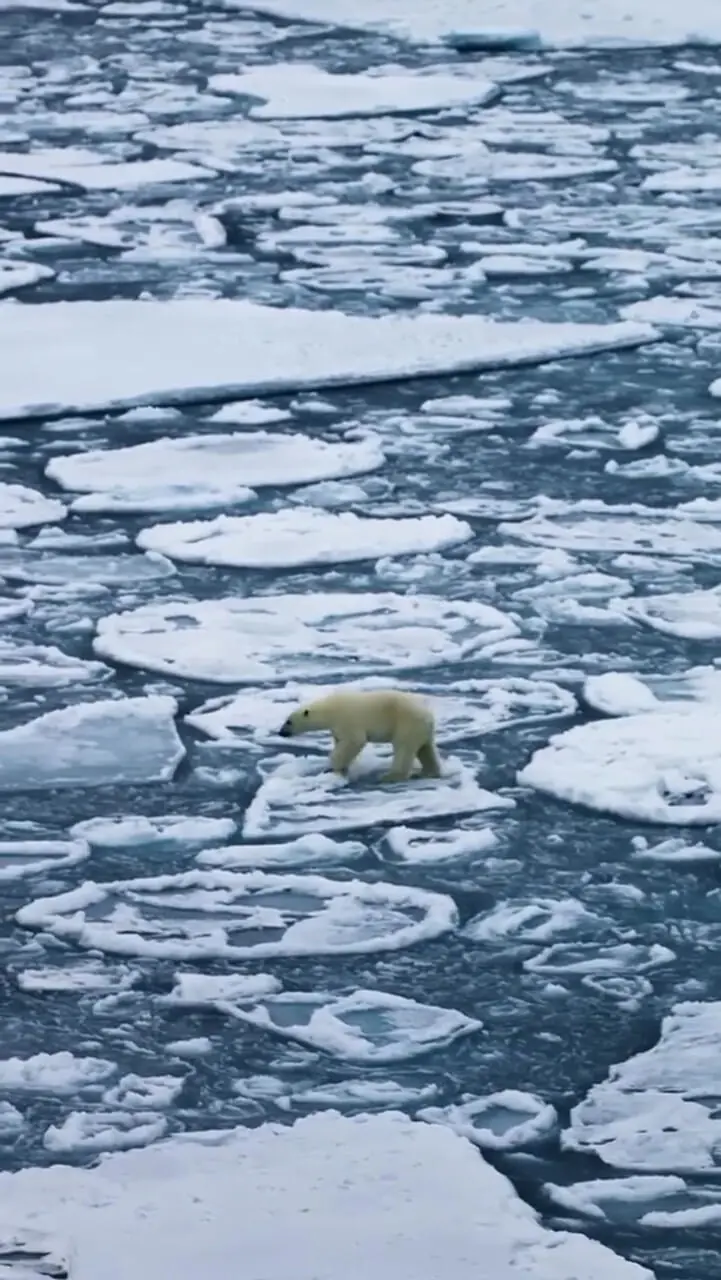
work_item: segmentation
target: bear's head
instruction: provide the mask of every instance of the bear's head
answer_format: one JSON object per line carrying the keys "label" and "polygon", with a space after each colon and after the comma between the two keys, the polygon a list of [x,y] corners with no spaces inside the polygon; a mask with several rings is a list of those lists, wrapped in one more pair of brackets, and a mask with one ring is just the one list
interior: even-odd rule
{"label": "bear's head", "polygon": [[288,716],[279,731],[280,736],[287,738],[315,730],[319,728],[314,715],[314,703],[300,707]]}

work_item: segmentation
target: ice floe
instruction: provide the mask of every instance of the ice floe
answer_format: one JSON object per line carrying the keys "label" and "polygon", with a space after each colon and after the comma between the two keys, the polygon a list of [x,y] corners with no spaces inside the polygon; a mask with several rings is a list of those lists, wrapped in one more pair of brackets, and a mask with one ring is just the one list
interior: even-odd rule
{"label": "ice floe", "polygon": [[169,847],[190,848],[206,845],[214,841],[227,839],[235,833],[238,824],[231,818],[194,817],[185,815],[168,815],[160,817],[147,817],[143,815],[126,815],[115,818],[94,818],[81,821],[71,828],[70,835],[85,841],[94,848],[114,849],[152,846],[165,848]]}
{"label": "ice floe", "polygon": [[67,1051],[53,1053],[39,1053],[27,1059],[16,1057],[0,1059],[0,1090],[16,1092],[38,1092],[58,1094],[68,1094],[84,1087],[106,1081],[116,1070],[115,1064],[107,1060],[93,1057],[78,1057]]}
{"label": "ice floe", "polygon": [[333,881],[318,875],[275,875],[257,871],[244,873],[219,870],[198,870],[185,873],[104,883],[89,882],[69,892],[29,903],[20,910],[16,919],[24,927],[40,929],[88,948],[111,954],[177,959],[303,955],[366,954],[403,948],[436,937],[455,927],[458,918],[453,900],[445,895],[388,884],[370,884],[360,881]]}
{"label": "ice floe", "polygon": [[[600,552],[620,554],[644,554],[686,557],[715,564],[721,562],[721,528],[707,520],[689,504],[684,508],[605,507],[601,504],[589,504],[591,508],[557,516],[535,515],[526,520],[502,522],[499,526],[500,533],[540,546],[563,549],[573,552]],[[692,518],[695,513],[703,518]]]}
{"label": "ice floe", "polygon": [[124,163],[107,163],[105,155],[75,148],[25,153],[0,152],[0,170],[5,175],[13,175],[34,181],[39,180],[61,188],[78,191],[111,191],[197,180],[214,176],[214,171],[210,168],[170,158],[132,161]]}
{"label": "ice floe", "polygon": [[237,1019],[330,1054],[344,1061],[378,1065],[413,1059],[481,1029],[482,1023],[455,1010],[420,1003],[414,1000],[379,991],[357,990],[348,995],[334,996],[319,992],[284,992],[262,998],[253,1004],[220,1001],[215,1006]]}
{"label": "ice floe", "polygon": [[371,73],[347,74],[329,73],[314,64],[277,62],[267,66],[257,66],[241,74],[217,74],[209,77],[209,87],[219,93],[240,95],[263,100],[263,105],[251,106],[249,116],[259,119],[309,119],[421,113],[474,104],[483,104],[498,95],[497,85],[479,75],[463,75],[453,71],[389,72],[380,66]]}
{"label": "ice floe", "polygon": [[607,1166],[642,1173],[692,1173],[713,1172],[717,1167],[716,1154],[721,1133],[721,1121],[718,1114],[717,1064],[721,1030],[721,1007],[720,1003],[679,1003],[663,1021],[659,1041],[653,1048],[611,1068],[608,1078],[592,1087],[585,1099],[572,1110],[569,1127],[562,1133],[562,1143],[567,1149],[595,1152]]}
{"label": "ice floe", "polygon": [[442,1108],[432,1107],[419,1111],[419,1118],[431,1123],[445,1125],[461,1136],[466,1138],[482,1149],[501,1151],[520,1150],[535,1146],[553,1137],[558,1132],[558,1118],[555,1108],[534,1095],[516,1090],[504,1090],[482,1097],[467,1096],[463,1102]]}
{"label": "ice floe", "polygon": [[29,287],[44,280],[54,279],[55,274],[54,270],[37,263],[21,263],[16,260],[0,258],[0,296]]}
{"label": "ice floe", "polygon": [[24,485],[0,481],[0,529],[20,529],[64,520],[68,512],[63,502],[56,499],[47,497],[39,492]]}
{"label": "ice floe", "polygon": [[[249,302],[214,298],[152,301],[61,302],[27,307],[0,303],[0,346],[5,358],[0,398],[0,418],[18,418],[146,403],[157,404],[354,384],[530,363],[642,344],[657,337],[652,327],[626,322],[605,325],[553,324],[531,321],[501,323],[475,316],[352,316],[333,311],[267,307]],[[36,351],[44,351],[42,399],[38,399]],[[93,362],[86,359],[89,346],[94,350]]]}
{"label": "ice floe", "polygon": [[708,705],[686,706],[673,711],[657,711],[596,721],[578,726],[552,738],[518,774],[518,781],[556,798],[633,821],[680,825],[710,825],[721,820],[721,729],[718,717]]}
{"label": "ice floe", "polygon": [[349,865],[367,853],[365,845],[359,841],[350,840],[338,841],[318,833],[312,833],[291,841],[275,843],[227,845],[221,848],[202,850],[195,859],[199,866],[218,867],[229,870],[285,870],[304,867],[316,868],[331,865]]}
{"label": "ice floe", "polygon": [[168,696],[153,696],[82,703],[46,713],[29,722],[0,732],[0,791],[34,790],[56,787],[82,787],[146,783],[170,780],[184,755],[184,749],[175,729],[176,700]]}
{"label": "ice floe", "polygon": [[470,858],[486,853],[497,845],[498,838],[490,827],[482,827],[475,829],[455,829],[448,831],[432,831],[404,826],[392,827],[385,835],[389,849],[400,861],[410,865],[421,865]]}
{"label": "ice floe", "polygon": [[9,639],[0,639],[0,685],[30,688],[58,688],[74,684],[106,680],[113,673],[104,663],[81,659],[64,653],[55,646],[37,645]]}
{"label": "ice floe", "polygon": [[244,502],[253,497],[253,486],[288,486],[358,475],[379,468],[385,459],[380,443],[373,436],[357,442],[327,442],[300,435],[255,431],[230,434],[213,434],[161,439],[119,449],[90,450],[72,455],[54,457],[47,465],[46,474],[67,490],[84,494],[71,502],[71,510],[83,512],[139,512],[161,510],[192,511]]}
{"label": "ice floe", "polygon": [[60,1155],[89,1155],[117,1151],[123,1151],[145,1146],[162,1138],[168,1127],[168,1118],[160,1114],[142,1112],[135,1114],[122,1111],[109,1111],[96,1110],[87,1112],[73,1110],[60,1125],[50,1125],[44,1135],[43,1144],[47,1151]]}
{"label": "ice floe", "polygon": [[20,970],[16,975],[17,985],[21,991],[37,993],[59,992],[81,996],[87,995],[94,996],[127,991],[133,987],[140,977],[139,971],[124,964],[112,965],[104,958],[95,959],[83,957],[79,959],[73,956],[69,962],[57,967],[47,966],[41,968]]}
{"label": "ice floe", "polygon": [[490,605],[420,595],[411,597],[393,593],[334,593],[317,592],[248,599],[239,597],[186,603],[156,603],[99,619],[93,648],[98,656],[167,675],[234,684],[277,683],[291,679],[392,671],[457,662],[482,652],[484,648],[519,634],[515,622]]}
{"label": "ice floe", "polygon": [[354,1119],[332,1113],[316,1114],[295,1123],[182,1135],[139,1151],[109,1156],[95,1168],[59,1167],[29,1169],[3,1178],[3,1210],[15,1253],[23,1248],[36,1259],[39,1246],[62,1259],[64,1241],[72,1240],[74,1265],[123,1280],[138,1274],[152,1257],[157,1280],[185,1280],[203,1273],[212,1257],[219,1280],[223,1280],[238,1257],[254,1258],[257,1273],[278,1280],[293,1257],[296,1280],[343,1274],[347,1280],[362,1280],[371,1271],[378,1276],[435,1280],[443,1273],[460,1280],[475,1280],[481,1257],[496,1280],[508,1280],[524,1271],[540,1280],[650,1280],[651,1272],[579,1233],[547,1230],[504,1177],[484,1162],[477,1151],[445,1127],[422,1124],[394,1112]]}
{"label": "ice floe", "polygon": [[465,924],[462,931],[463,935],[473,942],[492,944],[503,944],[509,942],[546,942],[560,935],[569,934],[577,937],[590,930],[594,933],[600,922],[579,900],[571,898],[558,899],[532,898],[503,900],[499,902],[489,911],[474,917]]}
{"label": "ice floe", "polygon": [[85,860],[90,854],[90,847],[82,838],[73,840],[22,840],[14,841],[0,840],[0,882],[17,879],[74,865]]}
{"label": "ice floe", "polygon": [[472,537],[472,528],[452,515],[384,519],[359,516],[351,512],[333,513],[305,506],[287,508],[271,513],[237,517],[221,515],[213,520],[157,525],[141,530],[137,538],[138,545],[145,550],[162,554],[179,561],[220,566],[256,568],[276,568],[352,562],[392,555],[427,553],[455,545]]}
{"label": "ice floe", "polygon": [[279,756],[277,765],[268,761],[268,773],[247,809],[244,817],[243,834],[245,838],[296,836],[305,833],[351,830],[382,824],[398,825],[434,817],[445,817],[513,807],[514,801],[479,787],[473,768],[452,758],[444,760],[444,776],[437,780],[414,779],[411,786],[381,785],[377,777],[388,764],[366,748],[366,754],[355,764],[351,783],[330,772],[327,761],[311,757]]}
{"label": "ice floe", "polygon": [[618,610],[637,621],[642,622],[657,631],[681,639],[704,641],[717,640],[721,635],[721,588],[643,596],[617,602]]}
{"label": "ice floe", "polygon": [[[697,42],[721,44],[721,18],[713,0],[694,0],[682,14],[672,0],[636,0],[630,5],[622,0],[609,0],[590,6],[575,2],[560,6],[545,0],[522,0],[513,4],[508,0],[454,0],[450,3],[430,3],[420,6],[409,0],[331,0],[258,0],[258,11],[286,19],[366,30],[377,30],[420,44],[444,42],[468,50],[495,50],[499,48],[580,47],[683,45]],[[233,0],[234,7],[247,7],[243,0]]]}

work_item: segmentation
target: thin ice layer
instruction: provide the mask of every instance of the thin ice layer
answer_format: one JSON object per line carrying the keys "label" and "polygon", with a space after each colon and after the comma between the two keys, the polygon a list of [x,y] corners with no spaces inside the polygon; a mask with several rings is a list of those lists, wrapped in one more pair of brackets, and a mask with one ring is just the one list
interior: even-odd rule
{"label": "thin ice layer", "polygon": [[611,1068],[609,1077],[591,1088],[585,1099],[571,1111],[570,1126],[562,1133],[562,1144],[568,1149],[594,1152],[611,1167],[641,1173],[697,1173],[717,1171],[717,1153],[721,1137],[721,1119],[718,1114],[718,1064],[721,1045],[721,1002],[675,1004],[671,1014],[663,1019],[660,1039],[651,1049]]}
{"label": "thin ice layer", "polygon": [[220,74],[209,77],[209,87],[220,93],[248,96],[262,100],[263,105],[251,106],[249,116],[260,119],[317,119],[415,113],[485,103],[497,95],[497,85],[480,75],[470,77],[451,72],[407,71],[392,73],[379,68],[372,73],[345,74],[329,73],[312,64],[279,62],[268,66],[257,66],[241,74]]}
{"label": "thin ice layer", "polygon": [[518,782],[562,800],[633,821],[679,825],[708,825],[721,821],[721,722],[712,704],[699,704],[668,712],[655,711],[582,724],[552,738],[518,774]]}
{"label": "thin ice layer", "polygon": [[435,552],[470,539],[473,531],[468,524],[450,515],[384,519],[359,516],[350,512],[332,513],[310,507],[292,507],[273,512],[247,516],[218,516],[215,520],[156,525],[142,530],[136,539],[142,549],[163,554],[176,561],[239,568],[286,568],[352,562],[389,556]]}
{"label": "thin ice layer", "polygon": [[287,1280],[290,1258],[295,1280],[366,1280],[370,1273],[378,1280],[478,1280],[480,1258],[493,1280],[580,1280],[653,1280],[651,1273],[580,1234],[546,1230],[504,1177],[487,1165],[472,1146],[444,1128],[419,1124],[395,1113],[351,1119],[327,1112],[300,1120],[294,1126],[266,1125],[204,1135],[188,1133],[145,1150],[109,1157],[93,1168],[54,1166],[1,1175],[4,1219],[15,1235],[14,1248],[37,1252],[39,1238],[62,1253],[70,1241],[78,1275],[102,1275],[105,1280],[131,1280],[150,1271],[155,1280],[194,1280],[211,1269],[216,1280],[234,1280],[241,1257],[250,1272],[267,1280]]}
{"label": "thin ice layer", "polygon": [[196,870],[186,873],[103,883],[88,882],[68,892],[29,903],[17,913],[18,923],[108,954],[183,960],[304,955],[368,954],[401,949],[436,937],[455,927],[457,920],[455,904],[446,895],[390,884],[332,880],[316,875],[275,875],[257,871]]}
{"label": "thin ice layer", "polygon": [[167,675],[232,684],[276,683],[290,679],[381,672],[458,662],[518,633],[517,624],[490,605],[465,601],[448,601],[430,596],[405,596],[393,593],[313,593],[246,598],[231,598],[198,602],[150,604],[99,620],[93,648],[98,656]]}
{"label": "thin ice layer", "polygon": [[176,701],[171,697],[155,695],[78,704],[44,714],[25,724],[0,732],[0,792],[31,790],[65,786],[74,787],[121,785],[167,781],[172,777],[185,752],[175,728]]}
{"label": "thin ice layer", "polygon": [[[0,348],[4,357],[0,399],[0,420],[150,403],[155,405],[400,379],[531,363],[645,343],[657,337],[652,327],[631,322],[604,325],[550,324],[533,321],[501,323],[477,317],[413,316],[360,317],[327,310],[307,311],[295,308],[272,308],[248,302],[214,298],[165,301],[126,300],[40,304],[32,308],[0,303]],[[42,400],[38,400],[37,351],[44,351]]]}
{"label": "thin ice layer", "polygon": [[280,757],[277,767],[268,773],[246,811],[243,827],[243,838],[287,837],[313,832],[329,832],[360,829],[380,824],[395,825],[430,818],[474,813],[494,809],[512,808],[514,802],[482,788],[478,783],[473,768],[452,759],[445,759],[443,778],[431,780],[413,779],[409,785],[383,784],[379,780],[390,760],[380,761],[368,747],[362,758],[354,764],[351,783],[330,772],[327,761],[311,757]]}
{"label": "thin ice layer", "polygon": [[55,457],[49,462],[45,473],[65,489],[84,494],[70,504],[75,511],[114,511],[137,512],[158,510],[197,511],[207,507],[230,505],[252,499],[254,487],[295,485],[353,476],[374,470],[385,461],[381,446],[373,436],[357,442],[327,442],[302,435],[253,430],[228,434],[213,434],[165,438],[118,449],[98,449]]}

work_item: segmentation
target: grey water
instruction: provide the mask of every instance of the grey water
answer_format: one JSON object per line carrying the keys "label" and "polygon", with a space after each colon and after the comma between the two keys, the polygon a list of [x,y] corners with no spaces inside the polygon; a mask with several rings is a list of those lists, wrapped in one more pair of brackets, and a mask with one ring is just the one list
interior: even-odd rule
{"label": "grey water", "polygon": [[[369,314],[416,308],[510,319],[616,321],[620,307],[655,293],[678,295],[679,280],[573,269],[561,276],[516,276],[442,284],[401,265],[382,276],[357,244],[345,282],[325,268],[322,245],[302,266],[271,241],[283,227],[272,210],[227,210],[227,249],[211,255],[148,253],[125,259],[99,245],[46,243],[36,225],[55,219],[102,218],[125,203],[142,211],[178,198],[203,209],[243,194],[327,188],[360,208],[397,201],[443,202],[447,211],[403,224],[408,263],[423,264],[430,248],[443,248],[446,266],[465,262],[463,242],[584,239],[612,249],[674,238],[718,235],[721,217],[713,192],[662,201],[639,186],[645,174],[630,151],[638,145],[696,145],[700,134],[721,138],[721,97],[712,92],[720,69],[712,49],[513,54],[513,61],[539,76],[505,84],[499,105],[517,114],[555,112],[583,130],[608,129],[617,172],[562,181],[520,181],[486,185],[457,176],[422,179],[401,143],[474,127],[488,107],[395,119],[389,148],[372,155],[372,171],[392,181],[383,195],[360,183],[370,156],[351,121],[332,122],[323,154],[296,147],[247,154],[212,180],[150,193],[50,193],[0,197],[0,228],[26,235],[25,258],[54,268],[55,276],[17,294],[17,306],[64,300],[206,295]],[[414,867],[379,859],[382,830],[360,832],[369,853],[353,872],[452,895],[463,923],[503,898],[570,897],[602,905],[610,937],[671,946],[675,960],[647,974],[650,991],[628,1001],[567,975],[561,1001],[522,966],[533,946],[483,948],[454,933],[405,951],[374,956],[285,958],[246,967],[276,974],[288,991],[375,988],[454,1008],[483,1022],[482,1031],[392,1072],[400,1083],[438,1086],[437,1105],[503,1088],[528,1090],[555,1104],[562,1118],[611,1067],[656,1042],[662,1016],[689,992],[721,1000],[721,872],[717,863],[678,867],[630,860],[631,839],[649,830],[515,789],[516,773],[557,726],[542,723],[519,725],[463,745],[483,753],[482,785],[513,792],[517,807],[494,823],[501,839],[497,857],[479,869],[462,861]],[[321,436],[339,423],[383,426],[416,419],[425,399],[453,395],[500,396],[511,402],[492,431],[451,434],[444,450],[426,449],[420,436],[389,455],[370,508],[415,513],[438,501],[469,505],[474,542],[444,556],[448,570],[429,589],[518,611],[514,593],[527,582],[518,566],[461,566],[469,549],[505,541],[498,528],[504,503],[519,509],[536,497],[671,507],[704,491],[672,474],[638,478],[603,466],[629,459],[614,443],[527,449],[532,434],[548,419],[654,420],[663,430],[642,456],[682,456],[698,465],[716,462],[716,411],[706,388],[721,371],[721,339],[678,329],[648,347],[469,375],[322,392],[328,410],[321,418],[310,403],[295,404],[292,429]],[[105,19],[99,9],[63,14],[0,13],[0,91],[23,69],[22,112],[0,92],[0,147],[23,150],[25,129],[35,148],[95,145],[73,121],[73,97],[108,88],[133,111],[157,93],[153,130],[212,118],[204,95],[209,75],[277,61],[313,62],[330,71],[361,71],[381,63],[432,67],[440,56],[380,37],[238,14],[199,1],[162,20]],[[23,902],[82,883],[187,870],[187,853],[155,847],[93,852],[91,863],[27,880],[0,882],[0,997],[4,1057],[65,1050],[111,1057],[123,1071],[155,1076],[168,1070],[166,1043],[184,1037],[211,1036],[214,1053],[185,1066],[183,1090],[170,1111],[170,1131],[282,1120],[272,1100],[241,1098],[231,1085],[239,1076],[275,1075],[310,1087],[354,1077],[350,1065],[293,1053],[283,1041],[206,1010],[168,1009],[155,998],[170,991],[177,963],[133,959],[143,976],[131,1002],[87,1003],[73,994],[21,992],[14,975],[31,963],[61,963],[71,949],[47,935],[31,936],[14,922]],[[0,839],[17,838],[25,823],[59,839],[74,823],[96,816],[180,814],[241,818],[259,780],[252,760],[240,781],[222,774],[237,758],[179,725],[188,755],[172,783],[3,794]],[[387,589],[374,565],[275,573],[183,567],[173,579],[124,580],[117,566],[104,574],[97,558],[116,553],[88,550],[82,574],[106,589],[81,603],[91,619],[133,601],[336,587]],[[548,670],[673,672],[714,660],[708,644],[665,640],[642,628],[538,622]],[[168,422],[118,422],[112,414],[89,419],[6,423],[1,477],[58,496],[43,467],[58,450],[137,443],[168,432]],[[704,1231],[641,1231],[621,1218],[594,1230],[614,1249],[675,1280],[721,1277],[721,1257]],[[494,1157],[525,1198],[550,1219],[541,1184],[604,1176],[599,1160],[571,1155],[552,1143],[533,1156]],[[0,1168],[12,1170],[57,1159],[42,1146],[43,1133],[73,1109],[69,1098],[34,1094],[22,1099],[27,1125],[13,1140],[0,1142]],[[60,599],[55,607],[3,624],[3,635],[90,659],[92,632],[66,626],[73,609]],[[128,694],[162,683],[188,712],[224,689],[198,681],[162,680],[118,666],[110,686]],[[684,87],[687,97],[632,104],[567,91],[617,78]],[[9,687],[0,705],[0,731],[72,699],[68,689],[37,692]],[[127,536],[121,555],[137,559],[132,540],[149,518],[72,516],[64,525],[73,534]],[[117,158],[152,158],[173,148],[145,140],[148,125],[112,140]],[[441,669],[438,681],[532,673],[494,660]],[[197,405],[171,424],[173,434],[206,429],[208,406]],[[714,586],[719,576],[709,563],[686,563],[684,585]],[[487,54],[445,52],[442,60],[493,66]],[[484,198],[503,209],[474,218],[467,204]],[[588,566],[609,571],[615,553],[583,555]],[[235,119],[248,103],[216,106],[216,117]],[[17,580],[0,547],[0,574],[14,591]],[[718,284],[706,281],[697,290],[712,301]],[[696,836],[721,850],[716,829]],[[217,962],[193,967],[223,973],[232,966]]]}

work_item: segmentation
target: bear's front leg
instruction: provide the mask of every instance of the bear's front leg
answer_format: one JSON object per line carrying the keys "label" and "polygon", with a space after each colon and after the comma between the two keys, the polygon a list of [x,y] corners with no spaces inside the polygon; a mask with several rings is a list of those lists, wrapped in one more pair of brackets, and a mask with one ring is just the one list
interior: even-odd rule
{"label": "bear's front leg", "polygon": [[365,745],[366,740],[362,735],[344,738],[336,738],[335,746],[330,759],[331,768],[336,773],[346,777],[350,766],[360,753]]}
{"label": "bear's front leg", "polygon": [[406,781],[410,778],[415,758],[415,752],[414,745],[408,746],[404,744],[394,744],[394,753],[391,767],[381,779],[381,783],[389,783]]}

